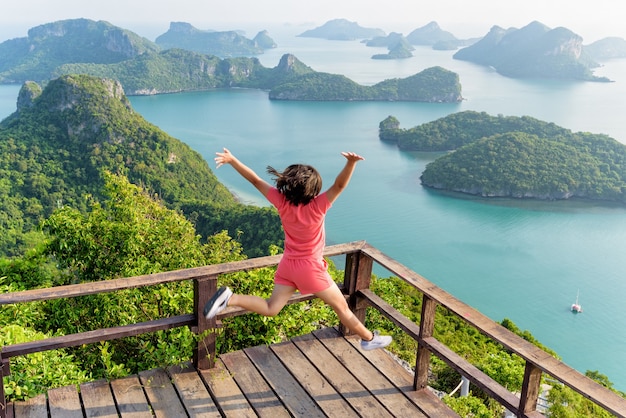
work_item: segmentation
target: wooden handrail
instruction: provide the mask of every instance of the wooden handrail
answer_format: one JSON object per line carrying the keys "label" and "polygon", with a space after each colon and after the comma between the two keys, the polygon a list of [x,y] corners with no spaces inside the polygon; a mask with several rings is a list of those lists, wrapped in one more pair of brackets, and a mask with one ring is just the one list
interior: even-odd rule
{"label": "wooden handrail", "polygon": [[[222,274],[227,274],[277,265],[282,255],[275,255],[219,264],[132,277],[61,286],[0,294],[0,305],[76,297],[111,292],[128,289],[177,282]],[[357,252],[366,244],[363,240],[356,242],[327,246],[323,255],[329,257]]]}
{"label": "wooden handrail", "polygon": [[[431,355],[435,355],[494,399],[519,417],[539,417],[536,406],[542,372],[546,373],[608,411],[618,416],[626,416],[626,400],[573,369],[454,297],[403,265],[363,241],[327,246],[325,256],[346,255],[344,283],[341,287],[356,316],[363,320],[368,306],[376,309],[419,343],[416,358],[415,389],[420,390],[426,386]],[[194,313],[134,324],[86,332],[2,347],[0,351],[0,379],[9,374],[9,358],[21,355],[119,338],[188,325],[196,334],[208,331],[208,336],[199,343],[193,358],[197,368],[212,367],[215,354],[215,328],[219,319],[248,313],[240,308],[228,308],[209,321],[204,318],[201,310],[209,296],[215,291],[219,275],[273,266],[279,262],[281,256],[277,255],[221,264],[134,277],[1,294],[0,305],[75,297],[189,280],[194,280]],[[432,334],[437,306],[441,306],[458,316],[479,331],[517,355],[526,362],[522,391],[519,396],[510,392],[436,339]],[[415,324],[368,288],[374,263],[381,266],[423,294],[421,324]],[[0,385],[0,418],[5,418],[6,402],[3,385]],[[295,294],[288,303],[295,303],[311,299],[312,295]]]}
{"label": "wooden handrail", "polygon": [[91,331],[55,337],[2,347],[2,359],[45,351],[71,347],[103,341],[116,339],[185,326],[192,326],[195,322],[195,315],[189,314],[179,316],[155,320],[141,323]]}
{"label": "wooden handrail", "polygon": [[[535,373],[533,379],[525,376],[520,399],[505,394],[506,389],[476,369],[431,336],[425,338],[415,337],[415,329],[411,332],[403,321],[395,319],[401,314],[387,304],[381,303],[380,299],[369,290],[360,292],[367,301],[389,319],[418,341],[418,347],[431,352],[482,389],[496,400],[518,416],[536,416],[535,411],[540,382],[540,374],[535,371],[544,372],[613,414],[626,418],[626,400],[517,335],[454,297],[413,271],[368,244],[361,250],[376,262],[422,293],[424,297],[434,301],[441,306],[452,312],[482,333],[503,346],[526,361],[526,375]],[[420,359],[419,352],[416,367],[416,375],[420,369],[427,370],[428,364],[419,364]],[[422,317],[422,322],[435,319]]]}

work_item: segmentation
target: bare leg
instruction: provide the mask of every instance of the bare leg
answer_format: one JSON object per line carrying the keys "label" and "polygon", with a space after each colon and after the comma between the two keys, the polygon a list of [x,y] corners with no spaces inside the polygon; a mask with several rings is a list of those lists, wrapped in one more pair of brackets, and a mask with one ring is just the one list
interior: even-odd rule
{"label": "bare leg", "polygon": [[336,284],[333,284],[332,286],[322,291],[314,294],[319,298],[329,305],[334,310],[342,324],[347,327],[350,331],[358,335],[363,341],[370,341],[373,337],[373,333],[366,328],[358,319],[349,308],[344,296]]}
{"label": "bare leg", "polygon": [[276,316],[285,305],[296,289],[292,287],[284,285],[275,285],[271,297],[268,299],[264,299],[258,296],[251,295],[233,294],[228,303],[229,306],[237,306],[264,316]]}

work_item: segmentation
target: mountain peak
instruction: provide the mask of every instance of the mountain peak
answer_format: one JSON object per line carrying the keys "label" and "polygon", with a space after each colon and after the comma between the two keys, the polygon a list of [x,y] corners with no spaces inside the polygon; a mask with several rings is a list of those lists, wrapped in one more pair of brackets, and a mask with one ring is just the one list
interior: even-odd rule
{"label": "mountain peak", "polygon": [[33,106],[36,99],[41,95],[42,91],[41,86],[36,83],[32,81],[28,81],[24,83],[19,92],[17,102],[17,109],[18,113],[22,108],[28,108]]}
{"label": "mountain peak", "polygon": [[72,109],[79,105],[85,104],[93,99],[122,102],[126,108],[130,109],[130,104],[119,81],[115,80],[84,75],[69,74],[71,75],[65,75],[51,81],[43,92],[42,98],[46,98],[48,103],[58,110]]}
{"label": "mountain peak", "polygon": [[33,82],[28,82],[23,85],[18,98],[18,114],[32,113],[40,121],[45,119],[47,124],[56,126],[76,140],[94,143],[114,140],[118,142],[124,138],[122,131],[132,117],[133,112],[130,104],[119,81],[85,75],[72,74],[63,76],[49,82],[43,91],[39,85]]}

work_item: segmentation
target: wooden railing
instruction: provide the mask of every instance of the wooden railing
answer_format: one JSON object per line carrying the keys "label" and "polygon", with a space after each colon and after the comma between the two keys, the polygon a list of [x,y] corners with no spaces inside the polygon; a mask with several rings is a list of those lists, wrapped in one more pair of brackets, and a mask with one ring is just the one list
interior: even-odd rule
{"label": "wooden railing", "polygon": [[[558,360],[447,293],[416,273],[364,242],[355,242],[327,247],[325,253],[328,257],[345,255],[345,275],[342,289],[353,312],[364,322],[367,307],[373,307],[417,341],[414,387],[417,391],[426,388],[431,355],[435,355],[518,417],[543,417],[536,409],[543,374],[549,375],[616,416],[626,417],[626,400]],[[115,339],[188,325],[196,333],[208,333],[194,351],[193,362],[198,369],[212,368],[215,360],[215,343],[217,322],[226,317],[246,314],[243,309],[230,307],[211,320],[206,320],[202,314],[203,305],[216,290],[219,275],[277,265],[281,256],[269,256],[241,261],[135,277],[1,294],[0,305],[75,297],[187,280],[194,280],[194,313],[129,325],[91,331],[2,347],[0,351],[1,368],[0,377],[10,375],[9,358],[44,351]],[[439,341],[433,335],[437,305],[444,307],[493,340],[525,360],[525,370],[520,395],[513,394]],[[417,289],[423,295],[421,324],[415,324],[375,294],[369,288],[374,262]],[[6,418],[6,405],[4,387],[0,384],[0,418]],[[314,296],[295,294],[288,303],[296,303]]]}

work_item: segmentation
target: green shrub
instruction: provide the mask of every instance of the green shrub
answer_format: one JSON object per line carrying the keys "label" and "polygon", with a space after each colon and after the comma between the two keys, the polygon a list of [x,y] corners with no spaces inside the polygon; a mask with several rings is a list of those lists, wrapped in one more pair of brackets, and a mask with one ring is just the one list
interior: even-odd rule
{"label": "green shrub", "polygon": [[[91,376],[81,370],[74,360],[73,356],[62,349],[37,353],[12,358],[10,364],[11,374],[4,378],[5,393],[9,401],[24,400],[41,393],[45,393],[47,389],[81,383],[92,380]],[[0,346],[28,342],[48,338],[52,336],[16,325],[4,325],[0,333]]]}

